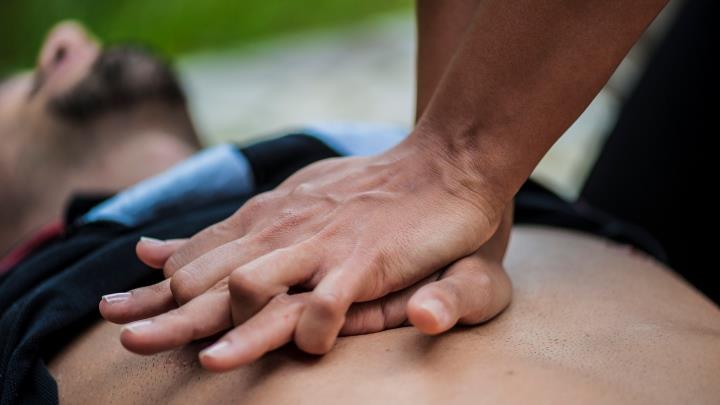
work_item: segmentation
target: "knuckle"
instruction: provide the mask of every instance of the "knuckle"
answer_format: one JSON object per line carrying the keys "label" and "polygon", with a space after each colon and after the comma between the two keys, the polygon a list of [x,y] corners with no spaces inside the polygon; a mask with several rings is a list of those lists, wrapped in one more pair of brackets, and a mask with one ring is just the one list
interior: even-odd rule
{"label": "knuckle", "polygon": [[465,303],[459,311],[460,316],[459,321],[465,324],[477,324],[489,318],[492,310],[491,306],[495,292],[492,286],[492,278],[483,272],[474,276],[472,280],[466,280],[466,288],[457,287],[457,291],[464,290],[464,296],[462,299]]}
{"label": "knuckle", "polygon": [[237,269],[230,274],[228,281],[228,287],[231,297],[245,296],[255,294],[261,287],[256,277],[255,277],[250,273],[241,269]]}
{"label": "knuckle", "polygon": [[276,197],[275,198],[274,192],[266,192],[257,195],[247,201],[231,218],[240,219],[243,217],[252,217],[268,208]]}
{"label": "knuckle", "polygon": [[170,290],[177,303],[183,304],[195,298],[198,294],[197,281],[193,273],[184,270],[180,270],[173,275],[170,281]]}
{"label": "knuckle", "polygon": [[224,221],[235,229],[239,231],[238,233],[243,233],[250,228],[252,219],[256,216],[254,213],[249,213],[246,208],[249,203],[245,203],[242,207]]}
{"label": "knuckle", "polygon": [[256,213],[263,208],[265,204],[262,198],[262,193],[252,198],[247,201],[243,205],[236,213],[232,218],[236,218],[240,217],[244,215],[251,216]]}
{"label": "knuckle", "polygon": [[486,263],[474,256],[456,264],[458,269],[444,277],[454,282],[448,282],[461,294],[463,290],[472,289],[474,293],[479,290],[484,291],[493,287],[493,278],[490,273],[494,270],[495,265],[492,263]]}
{"label": "knuckle", "polygon": [[278,222],[283,228],[298,225],[309,217],[309,213],[298,209],[290,208],[286,208],[281,211],[278,220]]}
{"label": "knuckle", "polygon": [[233,237],[240,236],[243,232],[243,227],[235,221],[233,216],[211,226],[207,228],[203,231],[204,236],[206,236],[212,239],[224,239],[228,237],[228,236]]}
{"label": "knuckle", "polygon": [[292,208],[284,208],[275,216],[274,220],[253,236],[260,243],[271,243],[292,231],[305,222],[309,218],[311,214],[309,211]]}
{"label": "knuckle", "polygon": [[324,313],[335,315],[342,315],[345,309],[344,306],[344,300],[339,296],[335,294],[314,294],[313,305],[316,309]]}
{"label": "knuckle", "polygon": [[169,277],[194,260],[204,252],[196,246],[203,246],[203,241],[208,241],[227,240],[229,235],[233,239],[242,234],[242,230],[235,226],[231,221],[226,219],[211,226],[206,228],[188,241],[184,246],[180,248],[168,258],[163,269],[165,276]]}
{"label": "knuckle", "polygon": [[473,275],[474,283],[474,290],[478,290],[487,291],[491,290],[493,284],[493,280],[487,272],[483,271],[476,270]]}
{"label": "knuckle", "polygon": [[306,182],[302,182],[294,187],[290,193],[290,195],[305,195],[310,194],[314,190],[314,186],[311,184]]}
{"label": "knuckle", "polygon": [[188,262],[190,258],[188,252],[184,249],[180,249],[170,256],[166,262],[163,268],[163,272],[166,278],[172,277],[181,268]]}

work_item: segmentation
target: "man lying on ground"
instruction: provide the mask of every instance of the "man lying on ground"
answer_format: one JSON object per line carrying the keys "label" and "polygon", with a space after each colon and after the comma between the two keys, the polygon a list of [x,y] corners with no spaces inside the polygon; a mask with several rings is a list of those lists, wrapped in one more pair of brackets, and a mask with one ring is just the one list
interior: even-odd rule
{"label": "man lying on ground", "polygon": [[[611,218],[592,215],[528,183],[518,195],[516,222],[535,225],[516,226],[505,265],[515,284],[514,303],[500,317],[482,327],[459,329],[434,339],[408,327],[340,339],[336,349],[322,358],[310,357],[289,346],[227,374],[209,373],[198,364],[198,353],[214,340],[201,339],[177,349],[145,357],[127,352],[116,339],[120,326],[98,319],[97,297],[118,289],[130,289],[163,278],[161,273],[138,262],[134,250],[142,234],[171,241],[190,235],[236,210],[253,194],[275,186],[300,167],[323,158],[340,155],[331,146],[351,132],[290,135],[239,149],[213,148],[131,188],[81,215],[72,232],[12,270],[0,283],[0,327],[7,333],[0,338],[4,379],[2,398],[4,402],[63,403],[306,403],[418,403],[531,402],[630,403],[715,403],[720,396],[715,378],[719,370],[720,314],[715,306],[660,264],[632,227]],[[381,329],[402,324],[413,289],[388,298],[384,303],[359,304],[350,310],[347,326],[349,333]],[[281,300],[277,318],[261,320],[274,326],[291,323],[307,293],[300,291]],[[492,243],[462,263],[471,268],[493,265],[505,248]],[[231,195],[211,191],[219,168],[234,181]],[[276,342],[257,339],[248,342],[268,350]],[[375,134],[375,139],[392,139],[397,133],[382,131]],[[460,312],[473,307],[473,301],[457,302]],[[209,199],[187,198],[198,193],[217,196]],[[171,254],[174,242],[159,247]],[[248,332],[263,331],[250,322]],[[155,256],[155,266],[167,258]],[[510,229],[502,229],[500,242]],[[165,197],[156,210],[158,197]]]}
{"label": "man lying on ground", "polygon": [[[54,376],[58,381],[61,398],[70,403],[125,402],[303,402],[410,402],[474,402],[480,399],[510,402],[668,402],[715,403],[719,395],[713,379],[717,373],[718,309],[673,277],[653,259],[601,239],[561,230],[517,228],[506,264],[516,286],[515,301],[507,313],[482,329],[462,329],[438,339],[427,339],[408,327],[373,335],[341,339],[336,351],[322,360],[312,360],[288,348],[224,376],[210,375],[198,367],[195,358],[206,341],[152,357],[138,357],[125,352],[113,339],[118,327],[97,321],[95,305],[100,294],[134,287],[160,277],[136,261],[132,251],[140,234],[166,239],[185,237],[233,212],[250,195],[274,187],[298,168],[324,157],[338,156],[330,133],[314,137],[297,135],[245,148],[238,153],[216,149],[140,186],[81,216],[78,225],[66,239],[39,252],[0,281],[3,336],[3,401],[43,399],[50,402],[57,399]],[[519,195],[517,221],[576,229],[622,241],[659,257],[631,227],[607,217],[595,217],[529,185]],[[237,175],[236,193],[200,202],[195,207],[182,207],[189,200],[168,195],[161,186],[183,184],[183,174],[193,173],[196,182],[209,183],[219,166]],[[133,198],[154,191],[165,198],[163,208],[145,216],[147,199]],[[488,267],[486,258],[496,258],[497,252],[493,248],[467,258],[465,264]],[[280,302],[290,318],[302,291]],[[166,256],[144,257],[161,266]],[[408,293],[399,295],[399,308],[403,310]],[[78,327],[96,325],[79,335]],[[375,307],[392,310],[392,304]],[[385,316],[384,310],[368,313]],[[44,365],[49,361],[52,376]],[[250,174],[252,182],[241,181]],[[166,243],[158,249],[168,252]]]}

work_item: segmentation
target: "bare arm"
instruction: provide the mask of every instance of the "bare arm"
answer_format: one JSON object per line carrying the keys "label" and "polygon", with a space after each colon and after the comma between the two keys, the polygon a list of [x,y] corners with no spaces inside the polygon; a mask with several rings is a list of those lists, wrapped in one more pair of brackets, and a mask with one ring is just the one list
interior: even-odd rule
{"label": "bare arm", "polygon": [[517,1],[485,0],[480,4],[462,45],[448,68],[416,130],[415,137],[431,144],[477,179],[467,180],[482,190],[493,189],[492,197],[505,202],[509,200],[549,148],[587,106],[646,27],[666,4],[666,0],[646,0],[634,1],[612,0],[581,1],[569,0],[521,0]]}
{"label": "bare arm", "polygon": [[425,0],[417,0],[416,12],[417,28],[416,89],[416,122],[421,117],[449,64],[451,59],[459,47],[472,22],[477,8],[482,0],[451,0],[447,1]]}

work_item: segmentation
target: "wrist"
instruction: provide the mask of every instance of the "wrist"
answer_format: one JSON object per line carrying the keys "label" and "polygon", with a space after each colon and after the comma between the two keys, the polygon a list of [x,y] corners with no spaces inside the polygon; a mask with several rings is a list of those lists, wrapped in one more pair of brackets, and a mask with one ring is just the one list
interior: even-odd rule
{"label": "wrist", "polygon": [[500,151],[485,138],[470,129],[447,128],[442,132],[433,129],[426,125],[419,126],[408,136],[405,142],[419,150],[426,160],[436,162],[443,172],[465,188],[487,200],[488,204],[501,212],[512,199],[517,190],[525,180],[515,168],[509,167],[512,163],[506,154]]}
{"label": "wrist", "polygon": [[416,174],[429,179],[434,177],[434,181],[441,185],[446,192],[473,204],[477,208],[486,216],[490,223],[497,223],[515,192],[504,188],[503,183],[497,183],[484,172],[485,164],[479,164],[478,159],[482,158],[481,154],[476,153],[472,148],[459,148],[451,147],[427,134],[415,131],[403,141],[403,142],[387,152],[387,156],[395,160],[404,161],[403,165],[408,165],[422,168]]}

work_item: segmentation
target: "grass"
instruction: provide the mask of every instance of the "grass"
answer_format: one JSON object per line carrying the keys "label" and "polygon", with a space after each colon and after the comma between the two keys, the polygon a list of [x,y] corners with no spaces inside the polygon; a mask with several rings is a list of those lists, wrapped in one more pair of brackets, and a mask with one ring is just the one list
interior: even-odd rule
{"label": "grass", "polygon": [[193,50],[222,48],[247,43],[260,38],[289,33],[309,28],[334,26],[359,20],[375,14],[411,7],[411,0],[218,0],[1,0],[0,17],[0,74],[33,65],[40,46],[48,29],[62,19],[73,19],[81,21],[106,42],[123,42],[142,43],[170,58]]}

